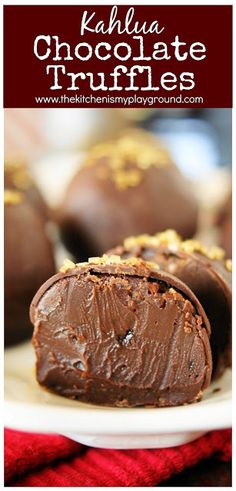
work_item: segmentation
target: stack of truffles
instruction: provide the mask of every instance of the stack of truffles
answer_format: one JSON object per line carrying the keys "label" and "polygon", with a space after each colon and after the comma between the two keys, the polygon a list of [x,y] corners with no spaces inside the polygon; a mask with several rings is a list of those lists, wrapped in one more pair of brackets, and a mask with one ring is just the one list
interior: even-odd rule
{"label": "stack of truffles", "polygon": [[66,397],[89,403],[120,407],[150,406],[155,407],[175,406],[199,401],[213,378],[219,378],[231,363],[231,261],[226,259],[222,248],[216,247],[206,248],[197,240],[185,240],[197,231],[198,206],[190,185],[171,160],[167,151],[152,137],[144,132],[136,130],[124,134],[115,141],[100,145],[91,150],[84,163],[72,180],[57,214],[62,239],[76,261],[66,260],[59,273],[51,277],[40,287],[31,304],[30,317],[34,326],[33,343],[36,354],[36,367],[37,379],[41,386]]}

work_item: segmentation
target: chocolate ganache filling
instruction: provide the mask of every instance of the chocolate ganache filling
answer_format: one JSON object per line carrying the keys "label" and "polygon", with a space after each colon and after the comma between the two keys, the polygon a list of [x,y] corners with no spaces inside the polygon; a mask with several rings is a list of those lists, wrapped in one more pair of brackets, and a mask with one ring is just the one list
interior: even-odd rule
{"label": "chocolate ganache filling", "polygon": [[123,261],[116,256],[95,258],[88,263],[71,264],[47,281],[40,289],[34,298],[31,307],[31,320],[34,324],[33,343],[37,358],[37,378],[39,383],[49,389],[65,396],[85,402],[121,407],[148,406],[172,406],[193,402],[200,399],[203,389],[209,385],[212,366],[209,340],[210,330],[208,321],[203,309],[194,295],[180,280],[165,272],[159,271],[156,266],[139,259]]}

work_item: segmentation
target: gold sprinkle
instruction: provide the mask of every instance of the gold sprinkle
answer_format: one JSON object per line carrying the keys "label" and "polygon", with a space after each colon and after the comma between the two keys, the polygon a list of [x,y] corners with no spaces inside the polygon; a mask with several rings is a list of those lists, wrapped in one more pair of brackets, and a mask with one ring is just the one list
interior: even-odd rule
{"label": "gold sprinkle", "polygon": [[114,264],[118,264],[122,261],[121,260],[120,256],[116,255],[107,256],[105,253],[103,256],[99,257],[92,257],[88,259],[88,263],[91,264],[97,265]]}
{"label": "gold sprinkle", "polygon": [[150,242],[152,237],[146,234],[142,234],[144,235],[135,236],[131,236],[125,239],[123,243],[124,248],[127,250],[132,250],[134,247],[139,246],[143,246],[150,245]]}
{"label": "gold sprinkle", "polygon": [[65,257],[63,265],[59,270],[60,272],[65,273],[69,270],[75,268],[76,266],[76,264],[69,259]]}
{"label": "gold sprinkle", "polygon": [[220,260],[224,259],[225,255],[225,251],[220,247],[216,246],[213,246],[207,249],[207,257],[214,260]]}
{"label": "gold sprinkle", "polygon": [[[170,155],[166,149],[162,147],[155,137],[141,130],[130,130],[115,140],[97,145],[90,151],[87,158],[84,163],[85,166],[91,166],[97,164],[97,174],[99,178],[110,178],[121,192],[128,187],[138,186],[143,177],[145,170],[152,166],[160,167],[172,163]],[[108,174],[101,172],[104,167],[108,172]]]}
{"label": "gold sprinkle", "polygon": [[145,234],[137,236],[132,236],[125,239],[123,243],[124,248],[129,251],[136,247],[157,247],[162,245],[167,246],[170,251],[173,252],[183,251],[190,254],[197,252],[212,260],[224,260],[225,253],[223,249],[217,246],[206,247],[198,240],[193,239],[182,241],[180,236],[175,230],[171,229],[167,229],[166,231],[156,234],[152,236]]}
{"label": "gold sprinkle", "polygon": [[200,241],[196,240],[186,240],[180,244],[180,249],[188,253],[191,253],[198,252],[208,258],[214,260],[221,260],[224,258],[225,254],[224,250],[221,248],[217,246],[213,246],[209,247],[203,246]]}
{"label": "gold sprinkle", "polygon": [[111,255],[109,256],[105,254],[103,256],[99,257],[93,257],[88,259],[88,263],[90,264],[99,265],[106,265],[121,264],[140,267],[141,266],[146,266],[150,268],[155,270],[159,270],[159,266],[155,263],[147,261],[145,261],[140,258],[136,258],[134,257],[126,259],[122,259],[120,256],[116,255]]}
{"label": "gold sprinkle", "polygon": [[120,264],[134,266],[141,266],[148,267],[155,271],[159,270],[159,266],[155,263],[145,261],[140,258],[135,258],[121,259],[121,257],[117,255],[113,255],[109,256],[105,254],[100,257],[93,257],[89,258],[87,262],[76,263],[76,264],[69,259],[65,258],[63,265],[59,271],[65,274],[69,270],[78,267],[82,266],[95,265],[113,265]]}
{"label": "gold sprinkle", "polygon": [[225,262],[225,266],[228,271],[231,272],[232,272],[232,261],[231,259],[227,259]]}
{"label": "gold sprinkle", "polygon": [[206,255],[207,250],[198,240],[190,239],[192,240],[187,240],[183,242],[182,242],[180,247],[184,252],[191,253],[196,252],[200,252],[205,255]]}
{"label": "gold sprinkle", "polygon": [[165,245],[172,249],[176,249],[181,242],[181,237],[177,233],[177,232],[171,229],[168,229],[165,231],[152,236],[147,234],[143,234],[138,236],[132,236],[125,239],[123,244],[126,250],[130,250],[134,247],[140,246],[141,247],[145,247],[152,246],[156,247],[160,245]]}
{"label": "gold sprinkle", "polygon": [[138,185],[141,181],[142,179],[142,175],[140,171],[136,169],[130,170],[120,170],[115,173],[113,177],[113,181],[114,181],[118,189],[121,190],[125,189],[129,187],[134,187]]}
{"label": "gold sprinkle", "polygon": [[100,159],[109,157],[109,156],[114,154],[114,143],[112,142],[104,142],[106,143],[101,143],[97,145],[96,145],[90,150],[88,155],[85,161],[84,160],[84,165],[88,166],[93,164],[97,162],[96,161]]}
{"label": "gold sprinkle", "polygon": [[140,169],[144,170],[148,169],[151,165],[155,165],[160,167],[166,165],[170,163],[170,158],[169,154],[166,150],[162,149],[156,149],[154,154],[152,150],[146,150],[146,152],[139,152],[141,153],[136,156],[137,161],[137,165]]}
{"label": "gold sprinkle", "polygon": [[23,198],[22,194],[19,192],[14,190],[6,189],[4,191],[4,204],[8,205],[9,204],[15,205],[21,203]]}

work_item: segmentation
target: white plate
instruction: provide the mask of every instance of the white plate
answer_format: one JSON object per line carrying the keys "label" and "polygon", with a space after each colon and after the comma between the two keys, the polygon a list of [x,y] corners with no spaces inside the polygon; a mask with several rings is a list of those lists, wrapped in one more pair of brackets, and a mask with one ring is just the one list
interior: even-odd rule
{"label": "white plate", "polygon": [[231,427],[231,371],[227,370],[221,379],[211,385],[205,393],[202,401],[194,404],[172,408],[110,408],[85,404],[52,394],[39,387],[34,377],[34,354],[30,341],[17,347],[7,349],[5,355],[5,425],[10,428],[27,431],[59,433],[84,444],[96,447],[111,448],[158,448],[178,445],[193,440],[209,430]]}

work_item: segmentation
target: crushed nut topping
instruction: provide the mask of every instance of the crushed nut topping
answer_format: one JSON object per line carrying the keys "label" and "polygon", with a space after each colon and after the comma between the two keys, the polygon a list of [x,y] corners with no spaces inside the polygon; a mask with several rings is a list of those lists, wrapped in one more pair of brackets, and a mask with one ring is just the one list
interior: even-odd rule
{"label": "crushed nut topping", "polygon": [[123,259],[117,255],[111,255],[109,256],[105,254],[104,255],[100,257],[90,258],[88,259],[88,263],[91,264],[102,264],[106,265],[119,264],[124,264],[133,266],[137,266],[146,265],[153,269],[153,267],[156,271],[159,267],[156,263],[145,261],[139,258],[131,257],[133,258]]}
{"label": "crushed nut topping", "polygon": [[220,247],[216,246],[212,246],[207,248],[206,256],[211,259],[216,260],[220,260],[224,259],[225,255],[225,251]]}
{"label": "crushed nut topping", "polygon": [[169,229],[163,232],[159,233],[152,236],[145,234],[137,236],[131,236],[124,240],[124,247],[129,250],[137,246],[143,247],[148,246],[153,246],[166,245],[169,247],[173,247],[181,243],[181,238],[173,229]]}
{"label": "crushed nut topping", "polygon": [[97,176],[102,179],[110,178],[119,190],[123,190],[127,188],[136,186],[141,182],[145,170],[152,166],[162,167],[172,162],[169,152],[159,144],[156,138],[141,130],[130,130],[121,136],[116,140],[96,145],[90,152],[84,164],[84,165],[89,166],[99,163],[100,165],[97,170]]}
{"label": "crushed nut topping", "polygon": [[65,257],[63,265],[59,270],[60,272],[65,273],[69,270],[75,268],[76,266],[76,264],[69,259]]}
{"label": "crushed nut topping", "polygon": [[[161,245],[167,246],[170,251],[173,252],[183,251],[187,253],[192,253],[197,252],[212,260],[223,260],[225,256],[225,251],[221,247],[215,246],[207,247],[202,244],[199,240],[192,239],[183,241],[176,231],[169,229],[163,232],[158,233],[152,236],[145,234],[137,236],[132,236],[125,239],[123,243],[124,248],[129,251],[136,247],[157,247]],[[225,263],[225,268],[232,272],[232,262],[228,259]]]}
{"label": "crushed nut topping", "polygon": [[180,249],[186,252],[190,253],[194,252],[198,252],[202,254],[206,257],[213,260],[221,260],[224,258],[225,254],[224,250],[221,248],[217,246],[213,246],[209,247],[203,246],[200,241],[196,240],[187,240],[183,242],[182,242],[180,246]]}
{"label": "crushed nut topping", "polygon": [[115,183],[117,188],[120,190],[126,189],[128,187],[135,187],[141,182],[142,178],[142,173],[137,169],[132,169],[128,170],[121,170],[117,172],[114,173],[114,175],[113,179]]}
{"label": "crushed nut topping", "polygon": [[150,267],[153,271],[159,270],[159,266],[155,263],[145,261],[139,258],[133,258],[123,259],[117,255],[113,255],[109,256],[105,254],[100,257],[92,257],[88,259],[88,262],[74,263],[69,259],[65,259],[63,265],[59,271],[65,274],[69,270],[78,267],[86,265],[110,265],[121,264],[133,266],[146,266]]}
{"label": "crushed nut topping", "polygon": [[120,256],[116,255],[107,256],[105,253],[103,256],[99,257],[92,257],[88,259],[88,263],[91,264],[99,265],[108,264],[118,264],[122,262]]}

